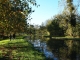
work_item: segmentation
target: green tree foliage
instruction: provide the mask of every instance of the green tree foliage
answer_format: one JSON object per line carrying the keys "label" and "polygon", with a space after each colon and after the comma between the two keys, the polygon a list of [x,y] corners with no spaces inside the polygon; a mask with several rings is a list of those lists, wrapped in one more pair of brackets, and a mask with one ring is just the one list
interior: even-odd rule
{"label": "green tree foliage", "polygon": [[58,20],[55,16],[54,20],[53,18],[51,24],[48,25],[47,28],[50,33],[50,36],[64,36],[64,32],[63,27],[62,29],[59,25],[59,18]]}
{"label": "green tree foliage", "polygon": [[51,20],[49,19],[48,19],[45,24],[46,24],[46,26],[50,25],[52,21],[52,18]]}
{"label": "green tree foliage", "polygon": [[16,32],[24,32],[26,30],[27,26],[27,20],[29,15],[33,12],[35,11],[31,9],[33,8],[29,5],[31,4],[35,6],[37,6],[36,1],[34,0],[0,0],[0,28],[1,28],[0,32],[4,31],[5,33]]}
{"label": "green tree foliage", "polygon": [[41,25],[39,29],[39,35],[43,36],[47,36],[48,34],[48,32],[46,26]]}
{"label": "green tree foliage", "polygon": [[76,25],[76,30],[75,31],[77,32],[77,36],[80,37],[80,15],[77,16]]}
{"label": "green tree foliage", "polygon": [[[61,19],[60,21],[60,25],[66,30],[65,35],[70,37],[74,37],[74,32],[75,34],[74,30],[76,29],[76,20],[77,20],[76,18],[77,14],[76,16],[77,12],[76,13],[77,9],[74,5],[73,0],[64,0],[65,1],[65,4],[64,9],[61,15],[61,18],[59,17],[57,17]],[[61,1],[62,3],[63,1],[63,0]]]}
{"label": "green tree foliage", "polygon": [[[65,5],[66,5],[62,13],[62,14],[59,15],[59,14],[53,19],[52,20],[51,24],[48,25],[48,30],[52,36],[56,36],[57,35],[53,33],[55,33],[60,34],[58,32],[60,32],[64,34],[65,34],[65,36],[71,37],[75,37],[79,36],[80,32],[80,15],[77,15],[77,12],[75,11],[77,11],[75,6],[74,5],[73,0],[60,0],[62,1],[66,1]],[[64,59],[64,60],[68,59],[66,60],[76,60],[76,56],[78,56],[80,54],[79,47],[80,42],[75,40],[63,40],[59,39],[61,40],[56,40],[50,39],[49,41],[48,39],[48,44],[50,48],[53,52],[53,53],[57,53],[55,55],[57,54],[60,59],[60,60]],[[61,29],[62,27],[62,31]],[[58,35],[60,36],[62,35]],[[52,35],[53,34],[55,35]]]}
{"label": "green tree foliage", "polygon": [[68,24],[67,25],[68,27],[66,31],[66,33],[67,35],[72,37],[74,34],[74,30],[73,32],[75,25],[76,27],[76,19],[75,8],[73,2],[73,0],[66,0],[67,2],[66,1],[67,7],[66,5],[67,9],[66,14],[68,11],[67,17],[68,15],[68,20],[67,18]]}

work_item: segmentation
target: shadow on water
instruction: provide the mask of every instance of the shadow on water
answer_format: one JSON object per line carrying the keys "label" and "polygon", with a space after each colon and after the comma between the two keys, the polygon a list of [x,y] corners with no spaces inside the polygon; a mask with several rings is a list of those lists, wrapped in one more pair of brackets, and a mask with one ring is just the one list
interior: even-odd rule
{"label": "shadow on water", "polygon": [[46,58],[46,60],[58,60],[58,58],[54,56],[54,55],[50,50],[47,45],[47,40],[46,42],[45,38],[37,37],[39,38],[34,37],[36,38],[31,39],[31,36],[30,38],[29,36],[30,40],[28,40],[34,47],[34,48],[40,52],[44,53],[44,54]]}
{"label": "shadow on water", "polygon": [[[35,49],[37,49],[38,51],[43,52],[47,59],[46,60],[80,60],[80,41],[79,40],[62,40],[62,39],[56,40],[56,39],[50,39],[48,40],[46,38],[41,39],[41,37],[37,38],[36,37],[32,40],[32,37],[29,37],[30,38],[30,41],[33,45],[35,47]],[[30,51],[30,48],[28,46],[22,46],[20,47],[20,44],[22,45],[23,44],[23,42],[20,43],[20,42],[19,43],[18,42],[14,44],[18,44],[19,46],[17,48],[23,48],[22,50],[20,49],[18,51],[26,51],[26,49],[25,49],[27,47],[28,49],[27,51]],[[0,57],[0,60],[9,60],[9,59],[11,60],[10,57],[5,57],[4,55],[3,57]],[[5,47],[9,49],[13,49],[11,47]],[[8,56],[8,53],[10,55],[9,52],[11,52],[9,51],[7,54],[5,54],[6,56]],[[14,43],[9,43],[9,45]],[[32,48],[34,48],[31,46]],[[21,44],[22,43],[22,44]],[[16,47],[15,47],[16,48]],[[35,54],[35,53],[34,53]]]}
{"label": "shadow on water", "polygon": [[54,39],[56,40],[52,39],[49,39],[47,43],[47,44],[52,52],[56,57],[58,57],[59,60],[80,60],[80,41],[78,40],[59,40],[61,39],[58,40]]}
{"label": "shadow on water", "polygon": [[41,38],[37,37],[39,38],[35,38],[32,40],[29,41],[34,45],[35,49],[40,50],[38,51],[43,52],[47,59],[49,60],[48,58],[50,58],[50,60],[75,60],[80,60],[80,41],[78,40],[70,40],[56,39],[50,39],[50,37],[47,41],[47,38]]}

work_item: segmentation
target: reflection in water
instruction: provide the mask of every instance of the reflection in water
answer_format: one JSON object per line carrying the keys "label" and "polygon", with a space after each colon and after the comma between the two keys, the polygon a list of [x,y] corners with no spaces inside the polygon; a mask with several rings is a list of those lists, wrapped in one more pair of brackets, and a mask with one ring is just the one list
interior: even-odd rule
{"label": "reflection in water", "polygon": [[47,41],[49,42],[47,43],[50,49],[51,49],[55,56],[59,58],[59,60],[80,60],[80,41],[76,40],[72,41],[74,40],[55,40],[51,39]]}
{"label": "reflection in water", "polygon": [[33,43],[31,39],[31,41],[34,47],[40,51],[43,52],[46,57],[46,58],[50,58],[52,60],[59,60],[55,57],[54,56],[51,51],[49,51],[46,43],[45,42],[41,42],[39,38],[38,40],[34,40],[34,41]]}
{"label": "reflection in water", "polygon": [[[50,60],[80,60],[80,41],[78,40],[56,40],[50,39],[48,40],[45,38],[41,39],[37,39],[31,40],[30,41],[34,46],[35,48],[44,53],[47,58],[53,58]],[[45,41],[46,41],[46,42],[45,43]]]}
{"label": "reflection in water", "polygon": [[36,49],[37,49],[42,52],[43,52],[47,59],[52,60],[58,60],[53,54],[51,51],[49,51],[48,47],[46,43],[47,42],[42,42],[41,39],[36,39],[38,40],[29,40],[29,42],[31,42],[35,48]]}

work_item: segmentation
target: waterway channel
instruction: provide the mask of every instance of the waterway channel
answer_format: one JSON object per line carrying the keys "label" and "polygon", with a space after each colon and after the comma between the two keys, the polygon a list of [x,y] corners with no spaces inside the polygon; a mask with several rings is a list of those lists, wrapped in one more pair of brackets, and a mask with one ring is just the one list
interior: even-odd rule
{"label": "waterway channel", "polygon": [[54,56],[54,54],[49,50],[47,45],[46,42],[41,42],[41,40],[39,39],[37,40],[32,41],[34,40],[32,40],[28,41],[32,43],[35,48],[36,49],[41,52],[43,52],[47,59],[48,58],[52,60],[58,60],[58,58]]}
{"label": "waterway channel", "polygon": [[[73,40],[75,41],[70,40],[66,41],[68,40],[55,40],[51,39],[46,42],[45,40],[39,39],[28,39],[28,40],[34,47],[36,49],[41,52],[43,52],[47,59],[48,58],[51,60],[80,60],[80,41]],[[70,43],[70,42],[72,42],[72,47]]]}

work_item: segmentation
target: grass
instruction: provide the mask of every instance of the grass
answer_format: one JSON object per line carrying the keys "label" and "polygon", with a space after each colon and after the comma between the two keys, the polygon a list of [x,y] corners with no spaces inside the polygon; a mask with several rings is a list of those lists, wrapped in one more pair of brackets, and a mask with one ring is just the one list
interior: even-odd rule
{"label": "grass", "polygon": [[72,37],[68,36],[62,37],[56,37],[44,36],[45,37],[54,39],[59,40],[80,40],[80,37]]}
{"label": "grass", "polygon": [[78,37],[52,37],[52,39],[61,40],[59,39],[66,40],[80,40],[80,38]]}
{"label": "grass", "polygon": [[44,57],[43,53],[39,52],[36,50],[35,50],[33,46],[25,40],[23,39],[19,39],[11,40],[11,41],[8,39],[4,40],[1,40],[0,43],[0,60],[46,60],[45,55]]}

